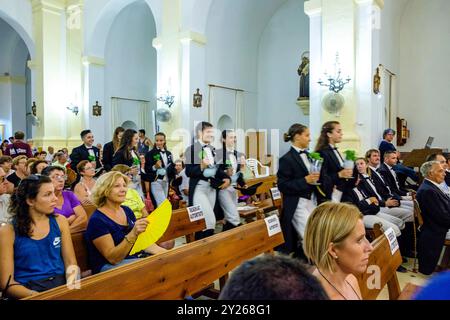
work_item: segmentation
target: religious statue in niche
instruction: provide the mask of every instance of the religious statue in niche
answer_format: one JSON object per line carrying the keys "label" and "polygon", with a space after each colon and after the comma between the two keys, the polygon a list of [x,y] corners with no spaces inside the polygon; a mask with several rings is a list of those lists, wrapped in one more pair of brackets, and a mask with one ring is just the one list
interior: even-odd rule
{"label": "religious statue in niche", "polygon": [[96,103],[93,107],[93,116],[101,116],[102,108],[103,107],[98,104],[98,101],[96,101]]}
{"label": "religious statue in niche", "polygon": [[194,92],[193,99],[193,107],[197,107],[198,108],[202,106],[202,94],[200,94],[200,90],[198,87],[195,94]]}
{"label": "religious statue in niche", "polygon": [[298,74],[300,77],[299,94],[298,101],[303,100],[309,100],[309,82],[310,78],[309,65],[310,62],[309,57],[309,51],[305,51],[307,52],[302,53],[301,59],[301,63],[298,69]]}
{"label": "religious statue in niche", "polygon": [[380,70],[379,66],[376,70],[376,74],[374,76],[373,84],[373,88],[374,94],[379,94],[380,92],[381,79],[380,74]]}

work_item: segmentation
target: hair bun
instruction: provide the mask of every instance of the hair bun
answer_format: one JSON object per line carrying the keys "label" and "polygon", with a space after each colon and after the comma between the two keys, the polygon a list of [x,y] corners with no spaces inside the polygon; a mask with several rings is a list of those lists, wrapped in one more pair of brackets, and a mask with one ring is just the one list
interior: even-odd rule
{"label": "hair bun", "polygon": [[292,136],[287,133],[284,133],[284,142],[289,142],[292,138]]}

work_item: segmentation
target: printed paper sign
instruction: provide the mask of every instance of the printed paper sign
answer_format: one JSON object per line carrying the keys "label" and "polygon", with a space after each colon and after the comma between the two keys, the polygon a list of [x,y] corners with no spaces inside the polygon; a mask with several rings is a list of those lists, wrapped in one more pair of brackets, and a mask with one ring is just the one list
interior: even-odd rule
{"label": "printed paper sign", "polygon": [[399,245],[394,231],[392,228],[388,228],[384,233],[388,240],[390,245],[391,250],[391,254],[394,255],[397,250],[399,250]]}
{"label": "printed paper sign", "polygon": [[188,207],[187,209],[189,214],[189,218],[191,222],[194,222],[199,220],[204,219],[204,214],[202,210],[200,205],[195,205],[197,206]]}
{"label": "printed paper sign", "polygon": [[276,200],[281,199],[281,194],[279,190],[277,190],[279,189],[275,187],[270,189],[271,191],[273,200]]}
{"label": "printed paper sign", "polygon": [[268,233],[269,237],[270,237],[281,232],[281,227],[279,219],[277,215],[276,214],[265,218],[265,222],[268,230]]}

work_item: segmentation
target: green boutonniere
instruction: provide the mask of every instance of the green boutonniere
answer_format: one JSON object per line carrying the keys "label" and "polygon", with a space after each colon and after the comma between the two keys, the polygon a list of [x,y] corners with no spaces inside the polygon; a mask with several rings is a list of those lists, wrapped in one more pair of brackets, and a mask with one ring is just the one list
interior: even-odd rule
{"label": "green boutonniere", "polygon": [[161,159],[161,158],[160,154],[157,154],[153,156],[154,161],[160,161]]}
{"label": "green boutonniere", "polygon": [[139,166],[140,164],[140,160],[137,158],[133,158],[133,165],[135,166]]}
{"label": "green boutonniere", "polygon": [[346,160],[355,161],[357,157],[356,156],[356,152],[353,150],[348,150],[344,151],[344,152]]}
{"label": "green boutonniere", "polygon": [[309,154],[309,157],[313,160],[323,161],[323,159],[320,154],[321,153],[315,152],[313,152]]}
{"label": "green boutonniere", "polygon": [[198,156],[200,160],[204,160],[202,159],[206,158],[206,152],[203,150],[199,152]]}
{"label": "green boutonniere", "polygon": [[95,157],[96,156],[90,155],[88,157],[89,162],[90,160],[91,162],[96,160]]}

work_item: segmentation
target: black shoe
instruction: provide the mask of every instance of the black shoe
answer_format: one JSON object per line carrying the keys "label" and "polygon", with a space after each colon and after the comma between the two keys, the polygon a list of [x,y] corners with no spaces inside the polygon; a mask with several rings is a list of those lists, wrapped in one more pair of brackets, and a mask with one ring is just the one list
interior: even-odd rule
{"label": "black shoe", "polygon": [[408,271],[406,268],[400,265],[397,269],[396,271],[398,272],[405,273]]}

